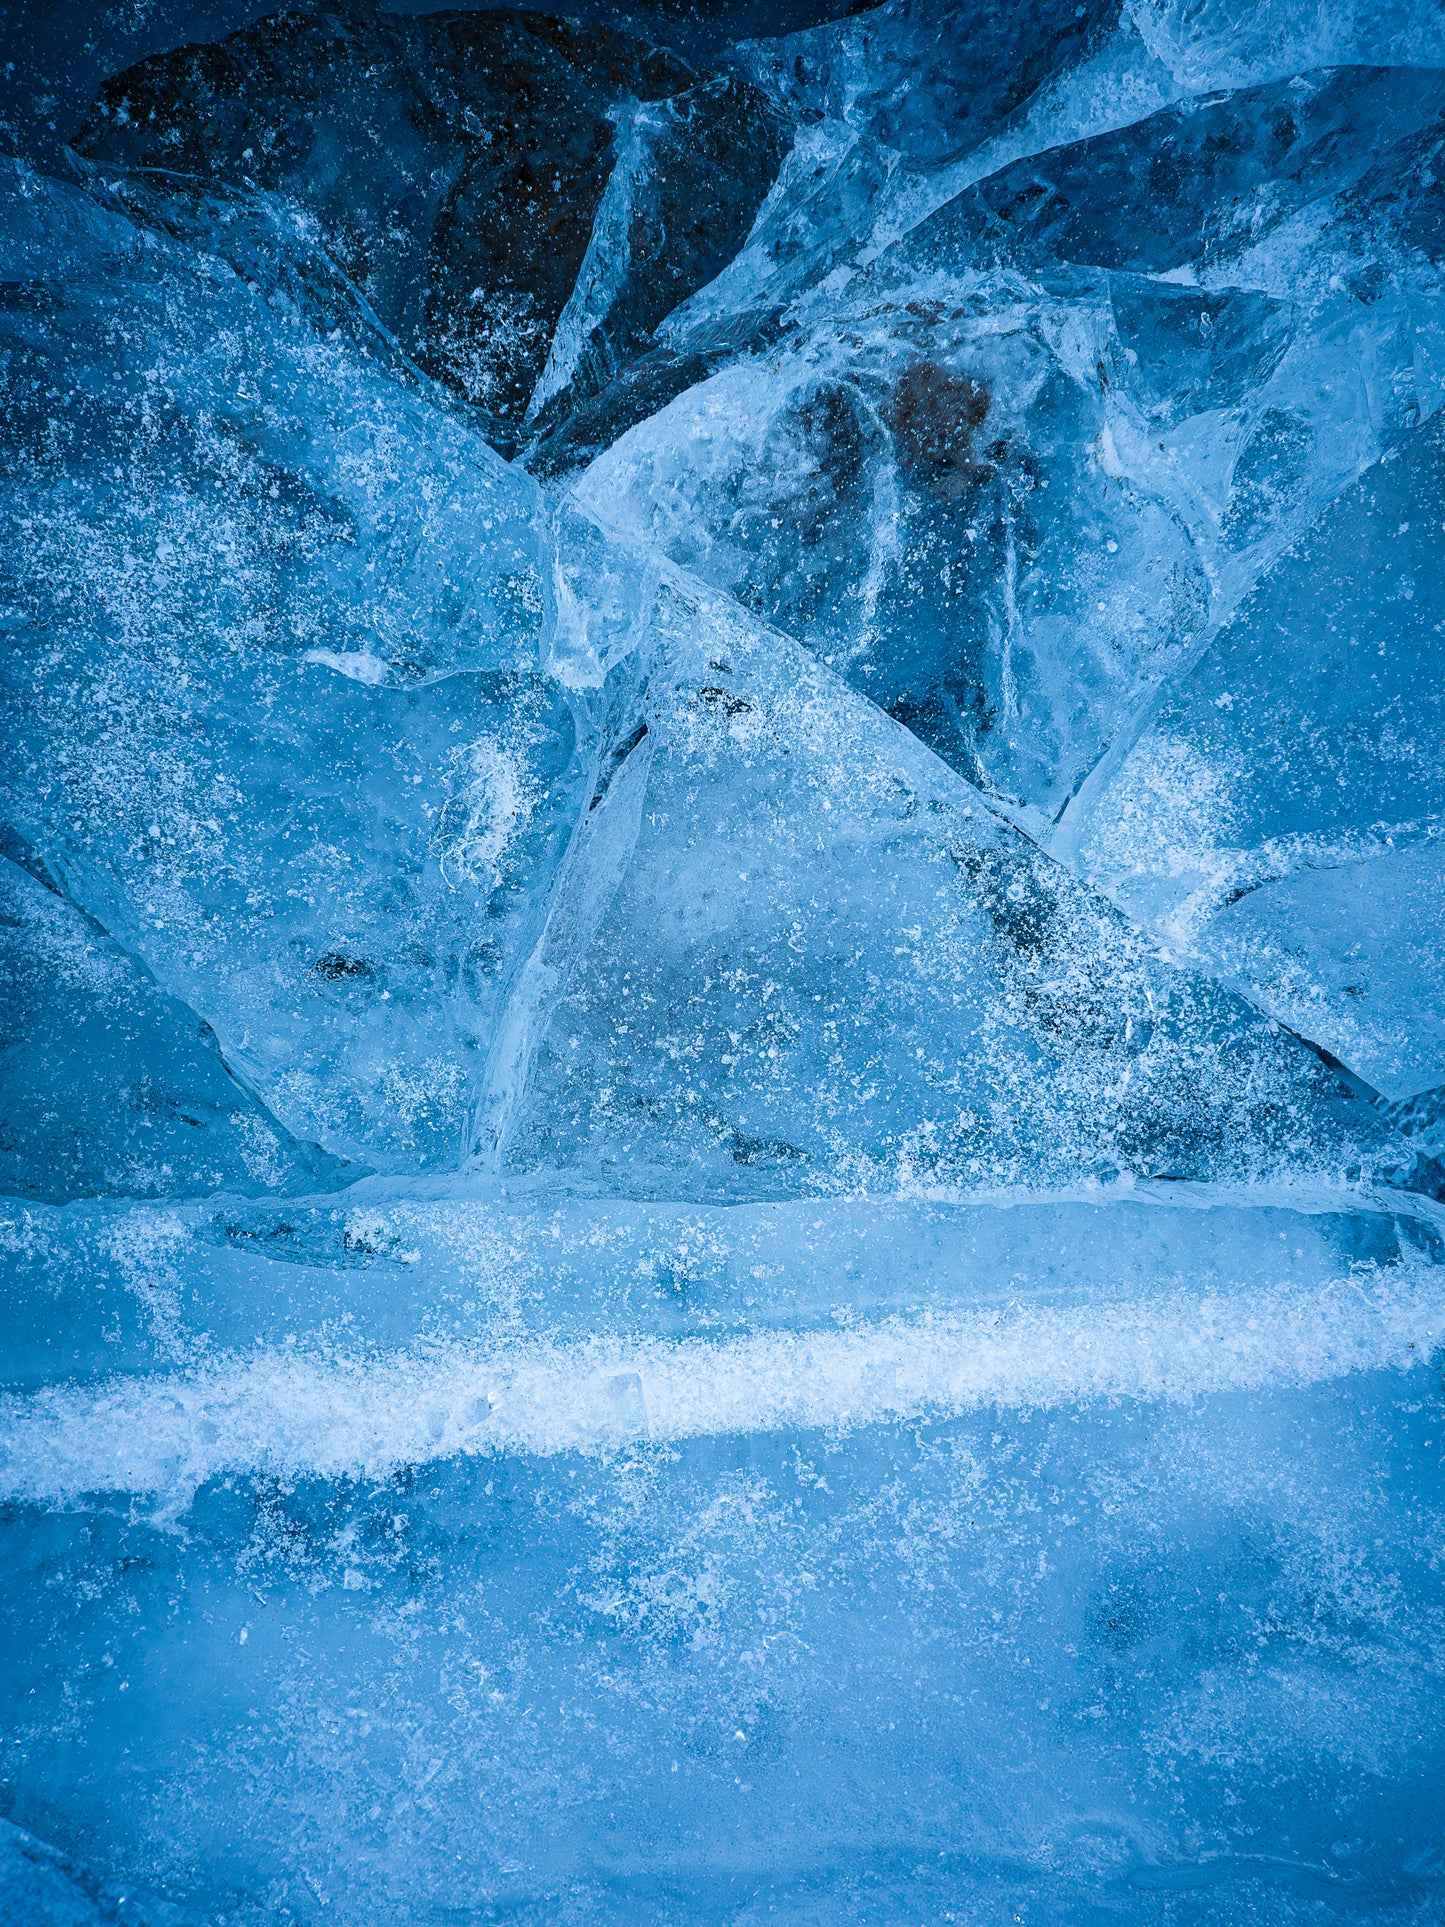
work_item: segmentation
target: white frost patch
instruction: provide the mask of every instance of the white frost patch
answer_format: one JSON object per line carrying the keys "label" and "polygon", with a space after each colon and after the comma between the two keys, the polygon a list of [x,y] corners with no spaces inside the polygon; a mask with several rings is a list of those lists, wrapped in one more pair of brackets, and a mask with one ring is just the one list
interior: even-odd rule
{"label": "white frost patch", "polygon": [[1235,793],[1239,775],[1228,756],[1205,756],[1186,740],[1150,735],[1137,746],[1109,797],[1107,817],[1092,827],[1081,854],[1085,874],[1106,889],[1127,891],[1130,882],[1169,881],[1149,919],[1181,947],[1187,947],[1241,872],[1242,856],[1234,845],[1238,815]]}
{"label": "white frost patch", "polygon": [[379,686],[389,681],[392,673],[390,665],[383,659],[368,651],[339,652],[323,648],[311,648],[304,653],[302,661],[324,666],[347,678],[371,687]]}
{"label": "white frost patch", "polygon": [[494,888],[501,878],[501,860],[514,837],[529,823],[534,804],[523,766],[515,755],[489,737],[480,738],[453,753],[457,784],[443,809],[435,845],[439,866],[448,884],[471,882]]}
{"label": "white frost patch", "polygon": [[279,1137],[263,1119],[253,1114],[237,1111],[230,1115],[229,1121],[237,1137],[241,1160],[249,1175],[259,1183],[278,1189],[285,1183],[287,1169]]}
{"label": "white frost patch", "polygon": [[0,1492],[8,1499],[66,1503],[85,1493],[108,1490],[155,1494],[170,1508],[183,1506],[203,1481],[222,1473],[379,1478],[399,1467],[464,1453],[606,1451],[651,1441],[802,1428],[838,1429],[962,1413],[981,1406],[1043,1408],[1099,1399],[1185,1400],[1225,1391],[1305,1386],[1355,1372],[1420,1364],[1445,1335],[1445,1274],[1423,1268],[1358,1274],[1345,1285],[1206,1294],[1178,1290],[1121,1303],[989,1308],[945,1316],[890,1319],[822,1333],[758,1332],[730,1340],[617,1338],[571,1345],[534,1341],[503,1349],[452,1347],[363,1358],[269,1349],[185,1373],[39,1392],[0,1400]]}

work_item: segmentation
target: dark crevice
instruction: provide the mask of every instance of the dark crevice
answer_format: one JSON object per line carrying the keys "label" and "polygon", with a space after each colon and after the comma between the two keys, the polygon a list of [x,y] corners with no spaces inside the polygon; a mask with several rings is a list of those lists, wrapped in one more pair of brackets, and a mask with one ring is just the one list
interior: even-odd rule
{"label": "dark crevice", "polygon": [[644,720],[636,726],[620,745],[613,750],[604,769],[600,775],[588,805],[589,814],[597,808],[604,799],[620,768],[640,745],[648,733],[648,725]]}
{"label": "dark crevice", "polygon": [[1326,1047],[1290,1026],[1281,1022],[1280,1029],[1295,1038],[1347,1087],[1350,1094],[1382,1110],[1387,1105],[1383,1094],[1356,1073]]}
{"label": "dark crevice", "polygon": [[0,823],[0,856],[14,864],[53,894],[64,899],[66,894],[39,851],[9,824]]}

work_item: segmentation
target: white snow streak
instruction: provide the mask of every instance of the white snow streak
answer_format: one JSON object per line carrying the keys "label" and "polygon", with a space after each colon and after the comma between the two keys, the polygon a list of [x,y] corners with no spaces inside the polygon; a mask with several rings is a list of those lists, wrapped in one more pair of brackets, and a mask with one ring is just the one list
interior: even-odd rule
{"label": "white snow streak", "polygon": [[1209,1296],[1179,1292],[1121,1303],[993,1309],[800,1333],[761,1332],[725,1340],[608,1339],[569,1345],[538,1343],[491,1351],[453,1347],[360,1358],[279,1349],[228,1357],[192,1372],[45,1390],[0,1401],[0,1495],[57,1503],[103,1489],[158,1494],[175,1504],[217,1473],[379,1478],[396,1468],[461,1453],[603,1451],[654,1441],[803,1427],[838,1429],[993,1407],[1044,1407],[1103,1398],[1183,1400],[1224,1391],[1313,1384],[1356,1371],[1410,1366],[1445,1338],[1445,1282],[1414,1268],[1403,1276],[1368,1274],[1323,1290],[1295,1288]]}

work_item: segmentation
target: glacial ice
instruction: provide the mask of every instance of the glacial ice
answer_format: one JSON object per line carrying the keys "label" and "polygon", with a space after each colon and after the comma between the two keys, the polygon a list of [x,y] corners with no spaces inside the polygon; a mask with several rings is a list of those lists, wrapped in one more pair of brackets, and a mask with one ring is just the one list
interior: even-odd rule
{"label": "glacial ice", "polygon": [[1445,1170],[1445,715],[1445,26],[1434,4],[1276,0],[903,0],[710,7],[576,0],[576,14],[215,7],[94,25],[84,101],[38,19],[12,22],[0,181],[0,1357],[0,1915],[29,1927],[435,1927],[435,1922],[1206,1927],[1423,1927],[1443,1921]]}

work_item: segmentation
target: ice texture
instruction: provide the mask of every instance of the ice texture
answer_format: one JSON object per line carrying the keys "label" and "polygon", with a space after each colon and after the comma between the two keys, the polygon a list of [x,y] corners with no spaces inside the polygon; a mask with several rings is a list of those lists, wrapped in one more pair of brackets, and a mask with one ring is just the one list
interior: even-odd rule
{"label": "ice texture", "polygon": [[0,1917],[21,1927],[554,1927],[1079,1927],[1445,1927],[1441,1360],[1445,1358],[1445,24],[1422,0],[576,3],[575,14],[175,3],[93,22],[81,51],[33,12],[4,23],[0,245]]}
{"label": "ice texture", "polygon": [[1398,1099],[1442,1083],[1436,955],[1439,795],[1445,732],[1432,672],[1445,615],[1445,416],[1435,415],[1341,495],[1293,549],[1277,561],[1200,658],[1098,776],[1070,831],[1082,865],[1141,917],[1213,957],[1224,974],[1249,983],[1258,1002],[1328,1047],[1386,1095]]}

